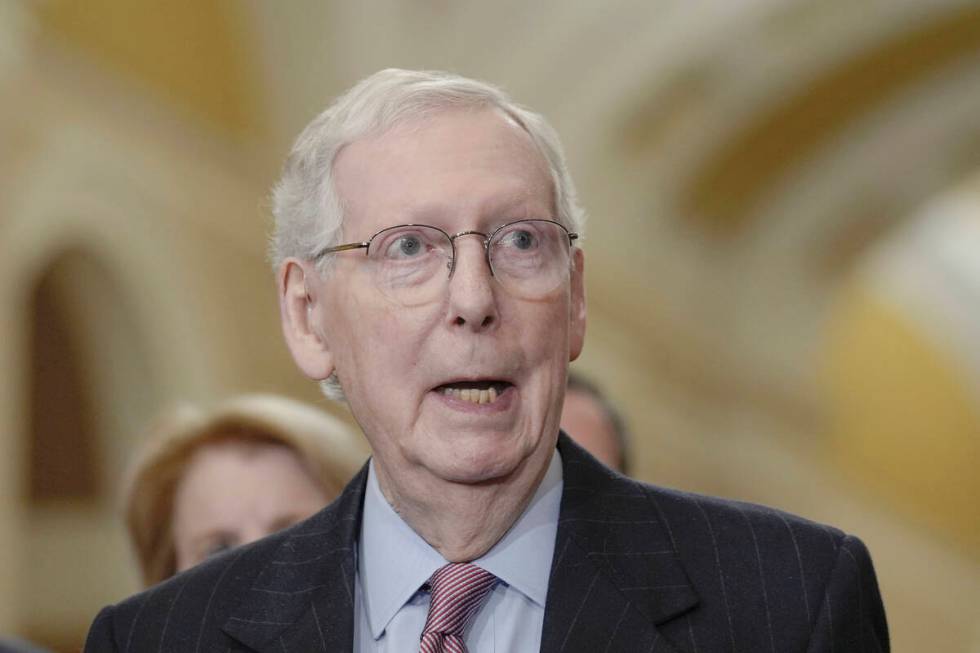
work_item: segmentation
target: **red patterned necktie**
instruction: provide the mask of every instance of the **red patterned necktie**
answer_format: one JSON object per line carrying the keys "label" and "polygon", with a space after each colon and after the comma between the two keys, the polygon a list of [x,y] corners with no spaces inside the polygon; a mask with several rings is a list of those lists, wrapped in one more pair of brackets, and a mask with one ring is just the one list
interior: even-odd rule
{"label": "red patterned necktie", "polygon": [[468,653],[463,638],[468,623],[482,605],[498,580],[494,575],[475,565],[464,563],[450,563],[437,570],[428,581],[431,593],[431,602],[420,645],[420,653]]}

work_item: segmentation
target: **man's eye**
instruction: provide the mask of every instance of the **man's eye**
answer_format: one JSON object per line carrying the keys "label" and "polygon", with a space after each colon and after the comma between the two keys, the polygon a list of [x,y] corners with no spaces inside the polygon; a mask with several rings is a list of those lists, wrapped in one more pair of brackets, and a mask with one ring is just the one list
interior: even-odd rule
{"label": "man's eye", "polygon": [[403,235],[394,240],[387,248],[386,257],[390,259],[402,259],[415,257],[422,253],[424,247],[424,243],[422,239],[415,235]]}
{"label": "man's eye", "polygon": [[535,234],[530,231],[524,229],[520,229],[509,232],[505,235],[502,241],[505,246],[511,247],[520,250],[529,250],[534,248],[537,244],[538,240]]}

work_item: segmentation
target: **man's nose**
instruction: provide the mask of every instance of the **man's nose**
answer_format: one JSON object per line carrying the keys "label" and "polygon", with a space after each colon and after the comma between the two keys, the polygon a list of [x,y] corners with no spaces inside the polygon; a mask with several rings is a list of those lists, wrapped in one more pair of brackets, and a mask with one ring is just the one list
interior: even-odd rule
{"label": "man's nose", "polygon": [[474,331],[486,329],[496,324],[498,317],[492,274],[488,264],[482,234],[465,234],[456,240],[454,269],[449,281],[449,318],[454,325],[468,327]]}

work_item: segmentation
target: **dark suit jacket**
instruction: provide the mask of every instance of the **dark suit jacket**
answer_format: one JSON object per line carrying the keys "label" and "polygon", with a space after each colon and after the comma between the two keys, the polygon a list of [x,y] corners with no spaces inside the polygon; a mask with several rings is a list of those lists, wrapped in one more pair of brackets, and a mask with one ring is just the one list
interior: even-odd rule
{"label": "dark suit jacket", "polygon": [[[608,652],[705,653],[725,651],[758,652],[876,652],[889,650],[885,617],[870,557],[862,542],[837,530],[767,508],[648,486],[610,472],[562,434],[558,446],[563,459],[564,487],[543,628],[541,652]],[[367,469],[352,481],[338,500],[310,519],[287,530],[218,557],[99,613],[89,634],[85,652],[279,652],[348,651],[352,650],[355,554]]]}

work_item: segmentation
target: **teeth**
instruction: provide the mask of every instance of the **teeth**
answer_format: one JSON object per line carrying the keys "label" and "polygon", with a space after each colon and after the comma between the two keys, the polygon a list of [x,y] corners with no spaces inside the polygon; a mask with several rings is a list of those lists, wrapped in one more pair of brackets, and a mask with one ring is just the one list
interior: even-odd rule
{"label": "teeth", "polygon": [[446,387],[442,391],[445,396],[477,404],[489,404],[495,402],[499,396],[495,387],[492,386],[487,389],[466,388],[462,389],[458,388]]}

